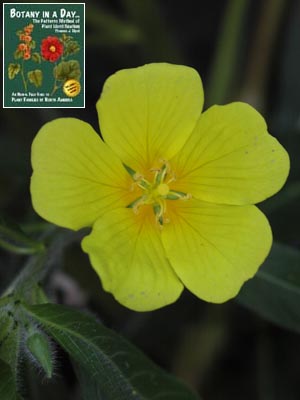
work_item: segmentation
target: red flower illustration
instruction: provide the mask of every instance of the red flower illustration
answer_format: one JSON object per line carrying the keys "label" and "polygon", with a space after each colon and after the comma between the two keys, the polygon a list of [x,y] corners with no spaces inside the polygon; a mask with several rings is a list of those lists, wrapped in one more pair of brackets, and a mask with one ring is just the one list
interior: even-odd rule
{"label": "red flower illustration", "polygon": [[42,40],[41,47],[41,53],[43,58],[48,61],[53,62],[57,61],[61,56],[63,53],[63,45],[57,36],[49,36],[48,37]]}

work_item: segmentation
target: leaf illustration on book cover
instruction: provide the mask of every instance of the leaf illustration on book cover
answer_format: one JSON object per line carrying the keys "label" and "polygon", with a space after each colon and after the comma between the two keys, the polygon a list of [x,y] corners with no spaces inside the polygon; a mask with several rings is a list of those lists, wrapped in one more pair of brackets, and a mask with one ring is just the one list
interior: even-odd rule
{"label": "leaf illustration on book cover", "polygon": [[31,57],[33,61],[37,63],[41,63],[42,59],[41,55],[37,52],[35,52],[31,55],[33,56]]}
{"label": "leaf illustration on book cover", "polygon": [[28,77],[29,82],[33,84],[37,87],[40,87],[42,84],[43,74],[41,70],[35,69],[37,70],[29,71],[27,75]]}
{"label": "leaf illustration on book cover", "polygon": [[30,49],[35,49],[36,47],[36,41],[32,40],[29,44]]}
{"label": "leaf illustration on book cover", "polygon": [[14,58],[17,59],[23,58],[23,53],[24,55],[23,51],[22,51],[18,49],[14,52]]}
{"label": "leaf illustration on book cover", "polygon": [[67,57],[76,53],[80,50],[80,47],[77,41],[71,36],[64,34],[63,34],[61,39],[64,45],[65,50],[64,51],[64,56]]}
{"label": "leaf illustration on book cover", "polygon": [[21,68],[20,64],[17,63],[17,64],[10,63],[8,67],[8,76],[10,80],[14,79],[19,72],[20,72]]}
{"label": "leaf illustration on book cover", "polygon": [[64,81],[68,79],[74,79],[79,80],[81,75],[80,66],[79,62],[76,60],[72,60],[68,61],[63,61],[58,64],[54,69],[53,73],[56,80]]}

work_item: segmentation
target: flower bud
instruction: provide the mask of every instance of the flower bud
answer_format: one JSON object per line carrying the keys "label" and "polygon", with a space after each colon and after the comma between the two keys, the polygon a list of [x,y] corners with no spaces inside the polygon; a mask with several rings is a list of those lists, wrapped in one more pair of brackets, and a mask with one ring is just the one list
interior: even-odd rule
{"label": "flower bud", "polygon": [[31,335],[27,338],[26,345],[27,349],[28,349],[35,360],[43,369],[46,374],[47,378],[51,378],[53,371],[53,363],[50,345],[48,340],[46,336],[41,333],[37,331]]}

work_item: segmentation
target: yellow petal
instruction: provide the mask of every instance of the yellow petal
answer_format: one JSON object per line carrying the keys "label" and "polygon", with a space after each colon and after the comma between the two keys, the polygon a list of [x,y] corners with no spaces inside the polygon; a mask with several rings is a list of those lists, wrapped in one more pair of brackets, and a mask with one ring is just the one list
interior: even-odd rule
{"label": "yellow petal", "polygon": [[167,259],[161,242],[159,229],[153,222],[153,215],[135,215],[131,209],[121,209],[106,213],[100,218],[93,227],[91,234],[82,240],[82,249],[89,254],[91,263],[101,279],[104,289],[112,293],[119,302],[130,309],[138,311],[148,311],[162,307],[175,301],[181,293],[183,286],[174,273]]}
{"label": "yellow petal", "polygon": [[244,103],[233,103],[225,106],[213,106],[203,114],[190,138],[184,147],[171,163],[176,172],[178,179],[176,183],[178,190],[191,193],[196,198],[214,203],[237,204],[252,204],[262,201],[277,192],[283,185],[288,175],[289,169],[289,158],[287,153],[275,138],[268,134],[264,119],[255,109]]}
{"label": "yellow petal", "polygon": [[169,224],[164,225],[162,233],[162,239],[166,253],[176,273],[185,286],[198,297],[210,302],[221,303],[235,296],[244,282],[253,276],[268,254],[272,243],[272,235],[270,227],[266,218],[255,206],[236,206],[216,205],[195,200],[190,200],[177,205],[171,211]]}
{"label": "yellow petal", "polygon": [[201,112],[203,104],[203,92],[201,80],[197,72],[190,67],[161,63],[157,63],[131,69],[122,70],[109,77],[104,86],[102,94],[97,104],[101,132],[104,139],[125,164],[140,173],[146,173],[148,168],[156,167],[159,159],[168,159],[176,154],[182,147],[191,133]]}
{"label": "yellow petal", "polygon": [[72,118],[61,118],[44,125],[35,138],[32,147],[32,166],[34,171],[31,181],[31,191],[33,206],[37,213],[46,219],[58,225],[76,230],[85,226],[89,226],[108,208],[126,206],[129,201],[127,197],[130,177],[121,163],[111,150],[100,138],[90,125],[80,120]]}

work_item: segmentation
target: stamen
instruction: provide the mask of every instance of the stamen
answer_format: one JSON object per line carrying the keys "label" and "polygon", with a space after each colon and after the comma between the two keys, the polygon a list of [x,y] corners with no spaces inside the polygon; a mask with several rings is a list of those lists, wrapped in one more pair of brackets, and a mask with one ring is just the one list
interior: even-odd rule
{"label": "stamen", "polygon": [[169,184],[176,181],[177,179],[177,177],[175,173],[173,172],[171,172],[171,174],[170,178],[167,182],[167,184]]}
{"label": "stamen", "polygon": [[133,178],[136,182],[140,182],[139,181],[144,179],[144,176],[141,174],[137,172],[135,172],[133,176]]}
{"label": "stamen", "polygon": [[148,190],[152,188],[152,185],[145,179],[143,178],[136,182],[136,184],[142,189],[148,189]]}
{"label": "stamen", "polygon": [[133,192],[135,189],[137,185],[136,182],[132,182],[134,183],[131,183],[130,188],[129,187],[130,192]]}
{"label": "stamen", "polygon": [[150,172],[160,172],[160,168],[152,168],[151,167]]}
{"label": "stamen", "polygon": [[125,168],[134,181],[131,186],[131,191],[135,190],[136,186],[143,190],[143,195],[139,197],[127,206],[127,208],[131,208],[135,214],[138,214],[140,206],[152,206],[156,221],[159,228],[162,229],[164,224],[169,223],[170,219],[166,217],[167,204],[165,200],[187,200],[192,198],[191,194],[173,190],[170,190],[169,183],[176,181],[176,175],[171,170],[168,161],[164,160],[159,160],[163,163],[161,169],[154,168],[149,171],[154,172],[154,178],[151,183],[142,175],[124,164]]}
{"label": "stamen", "polygon": [[188,200],[192,199],[192,194],[188,193],[187,192],[186,196],[179,200]]}
{"label": "stamen", "polygon": [[125,208],[129,208],[133,209],[133,210],[137,215],[138,211],[138,209],[143,203],[144,205],[145,196],[143,196],[145,195],[141,196],[136,199]]}
{"label": "stamen", "polygon": [[161,225],[163,225],[164,222],[163,217],[164,214],[166,209],[165,202],[160,200],[158,201],[160,202],[153,204],[153,210],[156,217],[156,221]]}
{"label": "stamen", "polygon": [[164,182],[166,176],[169,171],[169,167],[167,163],[165,164],[164,164],[160,170],[156,173],[155,178],[155,182],[156,184],[160,184]]}
{"label": "stamen", "polygon": [[191,198],[192,196],[189,194],[183,192],[171,190],[166,196],[166,199],[171,200],[187,200]]}

